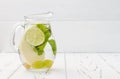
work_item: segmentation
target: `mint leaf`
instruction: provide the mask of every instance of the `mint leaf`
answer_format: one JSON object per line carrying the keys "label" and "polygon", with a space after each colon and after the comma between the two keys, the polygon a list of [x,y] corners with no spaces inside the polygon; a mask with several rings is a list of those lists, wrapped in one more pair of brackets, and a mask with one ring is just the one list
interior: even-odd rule
{"label": "mint leaf", "polygon": [[45,36],[45,41],[46,43],[51,35],[50,25],[48,28],[47,25],[48,24],[36,24],[36,26],[42,30],[44,32]]}
{"label": "mint leaf", "polygon": [[41,29],[44,33],[50,29],[47,28],[47,24],[36,24],[37,27]]}
{"label": "mint leaf", "polygon": [[45,36],[45,40],[43,44],[38,46],[33,47],[33,49],[38,55],[42,55],[44,53],[44,49],[48,40],[51,35],[51,31],[50,28],[47,27],[47,24],[36,24],[37,27],[41,30],[42,30],[43,33],[44,31]]}
{"label": "mint leaf", "polygon": [[44,53],[44,49],[46,45],[46,43],[43,44],[35,47],[33,47],[33,49],[38,55],[42,55]]}
{"label": "mint leaf", "polygon": [[43,44],[38,46],[33,47],[33,49],[38,55],[42,55],[44,53],[44,49],[47,43],[47,41],[50,45],[52,49],[54,55],[56,55],[56,49],[57,51],[56,46],[55,40],[51,39],[50,41],[49,38],[51,35],[50,24],[48,28],[47,25],[48,24],[36,24],[36,26],[44,32],[45,36],[45,40]]}
{"label": "mint leaf", "polygon": [[56,49],[57,51],[55,40],[51,39],[52,40],[48,40],[49,44],[50,44],[54,55],[56,55]]}
{"label": "mint leaf", "polygon": [[45,34],[45,42],[47,42],[49,38],[51,35],[52,34],[48,31],[46,31]]}

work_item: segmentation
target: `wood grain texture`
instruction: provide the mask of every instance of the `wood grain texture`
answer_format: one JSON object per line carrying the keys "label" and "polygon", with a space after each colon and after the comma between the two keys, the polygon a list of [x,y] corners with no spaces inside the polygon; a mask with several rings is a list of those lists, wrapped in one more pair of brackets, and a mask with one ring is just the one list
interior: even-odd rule
{"label": "wood grain texture", "polygon": [[[65,61],[64,58],[64,53],[58,53],[54,64],[52,68],[47,74],[46,79],[79,79],[120,79],[120,54],[118,53],[65,53]],[[25,70],[25,68],[21,65],[19,58],[20,57],[16,54],[8,53],[6,54],[0,54],[0,79],[14,79],[18,78],[25,79],[23,78],[35,79],[34,74]],[[66,61],[66,65],[65,64]],[[66,67],[66,70],[65,68]]]}
{"label": "wood grain texture", "polygon": [[[12,53],[13,54],[9,53],[4,53],[0,54],[0,64],[1,62],[0,67],[0,79],[14,79],[18,78],[23,79],[25,78],[30,79],[35,79],[34,75],[36,75],[32,72],[30,72],[25,69],[21,64],[18,54]],[[58,53],[55,61],[53,66],[51,70],[47,73],[46,78],[47,79],[51,78],[52,79],[57,79],[55,78],[60,79],[65,79],[66,77],[65,69],[64,58],[64,54],[60,54]]]}
{"label": "wood grain texture", "polygon": [[95,53],[70,53],[72,54],[68,54],[66,55],[67,65],[67,73],[68,79],[119,79],[120,77],[120,62],[119,64],[120,58],[120,54],[118,53],[103,53],[99,54]]}

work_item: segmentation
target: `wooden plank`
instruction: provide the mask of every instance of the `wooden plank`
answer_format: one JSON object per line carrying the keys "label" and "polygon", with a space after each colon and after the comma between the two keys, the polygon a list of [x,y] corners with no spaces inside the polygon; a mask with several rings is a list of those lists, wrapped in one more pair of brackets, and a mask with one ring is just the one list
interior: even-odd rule
{"label": "wooden plank", "polygon": [[[66,55],[67,65],[67,75],[68,79],[120,79],[120,72],[119,74],[120,69],[120,54],[118,53],[114,54],[114,55],[109,53],[99,54],[91,53],[93,54],[89,53],[73,53],[75,54],[71,53],[70,55],[70,53]],[[116,55],[118,59],[119,57],[119,61],[117,58],[116,60]],[[104,59],[102,58],[103,56],[104,58]]]}
{"label": "wooden plank", "polygon": [[[10,53],[6,54],[0,55],[0,61],[1,59],[0,63],[2,64],[1,67],[0,69],[3,71],[0,72],[0,79],[19,79],[17,78],[22,79],[26,78],[29,79],[35,79],[35,76],[33,72],[30,72],[28,71],[22,66],[20,61],[19,58],[18,54],[8,54]],[[66,78],[65,74],[66,76],[65,71],[64,56],[64,54],[62,53],[58,53],[55,60],[54,64],[51,70],[47,73],[46,78],[47,79],[57,79],[55,78],[60,79],[64,79]],[[10,63],[10,65],[9,65],[3,69],[1,68],[3,68],[2,66],[2,65],[5,66],[6,64],[7,62],[7,64]],[[8,60],[6,59],[9,58]]]}

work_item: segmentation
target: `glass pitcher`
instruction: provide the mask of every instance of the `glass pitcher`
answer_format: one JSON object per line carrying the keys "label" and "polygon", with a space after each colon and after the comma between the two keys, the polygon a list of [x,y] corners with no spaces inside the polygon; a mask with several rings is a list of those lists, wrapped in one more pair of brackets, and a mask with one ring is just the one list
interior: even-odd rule
{"label": "glass pitcher", "polygon": [[[46,13],[38,14],[35,14],[27,16],[24,17],[24,22],[17,25],[16,26],[15,30],[13,34],[12,40],[12,44],[15,48],[19,54],[20,56],[21,61],[23,65],[27,70],[31,71],[46,72],[50,69],[53,64],[56,54],[56,49],[57,51],[56,45],[55,38],[54,40],[53,34],[51,28],[50,22],[50,18],[52,15],[52,13],[50,12]],[[16,30],[17,32],[19,28],[20,29],[21,27],[23,30],[22,35],[20,36],[16,34]],[[17,42],[19,39],[20,41],[17,44]]]}

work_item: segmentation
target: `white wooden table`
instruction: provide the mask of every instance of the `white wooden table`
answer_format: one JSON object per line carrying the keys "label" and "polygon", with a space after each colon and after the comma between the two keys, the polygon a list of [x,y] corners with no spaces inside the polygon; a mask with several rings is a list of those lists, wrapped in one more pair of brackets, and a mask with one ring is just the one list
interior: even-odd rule
{"label": "white wooden table", "polygon": [[[80,52],[76,53],[68,52],[70,53],[65,53],[65,56],[64,53],[58,53],[54,64],[52,68],[48,73],[46,77],[46,79],[120,79],[120,53],[78,53]],[[20,61],[19,58],[18,54],[14,53],[1,53],[0,56],[0,79],[35,79],[33,74],[30,72],[26,71],[24,67],[22,66]]]}

